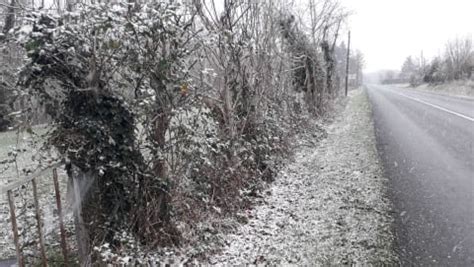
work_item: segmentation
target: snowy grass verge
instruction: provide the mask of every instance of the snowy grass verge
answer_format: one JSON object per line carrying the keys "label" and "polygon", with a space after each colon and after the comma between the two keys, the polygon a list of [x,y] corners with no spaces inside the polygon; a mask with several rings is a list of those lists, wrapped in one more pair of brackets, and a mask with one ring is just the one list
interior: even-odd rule
{"label": "snowy grass verge", "polygon": [[227,247],[218,255],[211,257],[209,264],[261,264],[333,265],[348,264],[363,265],[370,264],[374,265],[396,263],[396,257],[392,250],[393,237],[391,230],[392,219],[389,215],[390,207],[385,191],[386,180],[383,176],[375,145],[375,140],[370,108],[366,93],[360,90],[350,92],[350,99],[345,109],[335,122],[327,126],[328,138],[313,146],[302,147],[295,157],[293,162],[281,171],[277,179],[268,192],[264,203],[247,212],[241,226],[233,233],[226,236]]}
{"label": "snowy grass verge", "polygon": [[474,97],[474,80],[460,80],[458,81],[453,81],[445,83],[433,85],[427,84],[423,84],[414,88],[417,90],[436,92],[442,94],[465,97]]}

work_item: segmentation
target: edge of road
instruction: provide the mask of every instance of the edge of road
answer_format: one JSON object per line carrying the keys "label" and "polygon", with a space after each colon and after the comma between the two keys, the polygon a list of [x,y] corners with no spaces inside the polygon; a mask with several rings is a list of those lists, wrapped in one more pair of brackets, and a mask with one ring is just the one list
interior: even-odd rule
{"label": "edge of road", "polygon": [[396,224],[395,220],[397,215],[396,212],[395,204],[392,197],[393,192],[391,191],[388,173],[385,165],[383,160],[382,149],[383,151],[382,144],[378,142],[379,137],[376,128],[376,124],[374,114],[374,110],[373,101],[370,96],[369,91],[369,87],[366,83],[362,88],[367,98],[368,103],[370,111],[370,119],[372,123],[372,128],[374,136],[374,144],[379,167],[381,171],[383,176],[386,180],[384,184],[384,195],[387,200],[388,210],[387,208],[388,215],[391,219],[389,226],[389,230],[393,238],[390,245],[397,265],[401,267],[401,263],[400,255],[401,257],[399,242],[399,238],[397,234]]}
{"label": "edge of road", "polygon": [[462,95],[452,94],[440,91],[434,91],[416,88],[416,87],[405,86],[397,85],[392,86],[395,88],[399,88],[408,90],[418,92],[426,93],[434,95],[449,97],[465,100],[474,102],[474,97]]}
{"label": "edge of road", "polygon": [[433,108],[446,112],[461,118],[465,119],[469,121],[474,122],[474,118],[471,117],[455,111],[449,109],[436,104],[431,103],[423,100],[419,98],[407,95],[402,93],[397,92],[393,94],[405,97],[414,101],[430,106]]}

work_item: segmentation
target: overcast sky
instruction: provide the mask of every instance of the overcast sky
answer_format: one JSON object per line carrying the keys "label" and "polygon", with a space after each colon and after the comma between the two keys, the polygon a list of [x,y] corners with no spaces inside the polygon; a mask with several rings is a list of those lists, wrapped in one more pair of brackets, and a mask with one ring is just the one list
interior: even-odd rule
{"label": "overcast sky", "polygon": [[446,41],[453,38],[467,36],[473,37],[474,31],[474,0],[341,0],[344,5],[355,12],[350,19],[350,25],[352,32],[352,38],[353,48],[358,48],[364,53],[366,60],[366,73],[382,69],[399,69],[405,58],[409,55],[419,56],[422,50],[425,57],[430,58],[437,55],[443,51]]}

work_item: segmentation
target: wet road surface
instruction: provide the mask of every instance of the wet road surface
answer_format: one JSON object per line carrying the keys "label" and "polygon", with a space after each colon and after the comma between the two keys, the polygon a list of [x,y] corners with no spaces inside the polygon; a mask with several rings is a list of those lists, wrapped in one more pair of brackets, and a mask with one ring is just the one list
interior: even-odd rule
{"label": "wet road surface", "polygon": [[389,86],[371,85],[367,88],[372,105],[378,149],[389,181],[389,192],[393,205],[395,221],[394,229],[397,237],[397,251],[404,266],[474,266],[474,154],[473,150],[474,138],[474,100],[439,95],[434,93],[421,92]]}

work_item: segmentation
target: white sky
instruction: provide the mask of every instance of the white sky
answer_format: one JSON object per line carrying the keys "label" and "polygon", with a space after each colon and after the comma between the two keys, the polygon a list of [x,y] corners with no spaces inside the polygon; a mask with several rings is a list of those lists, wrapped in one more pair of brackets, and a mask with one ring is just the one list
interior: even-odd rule
{"label": "white sky", "polygon": [[351,39],[352,47],[360,50],[364,53],[366,62],[366,73],[382,69],[399,69],[408,55],[419,56],[422,50],[425,57],[430,58],[443,52],[445,44],[449,39],[468,36],[472,38],[474,31],[474,0],[341,0],[342,4],[354,12],[349,21],[351,29]]}

